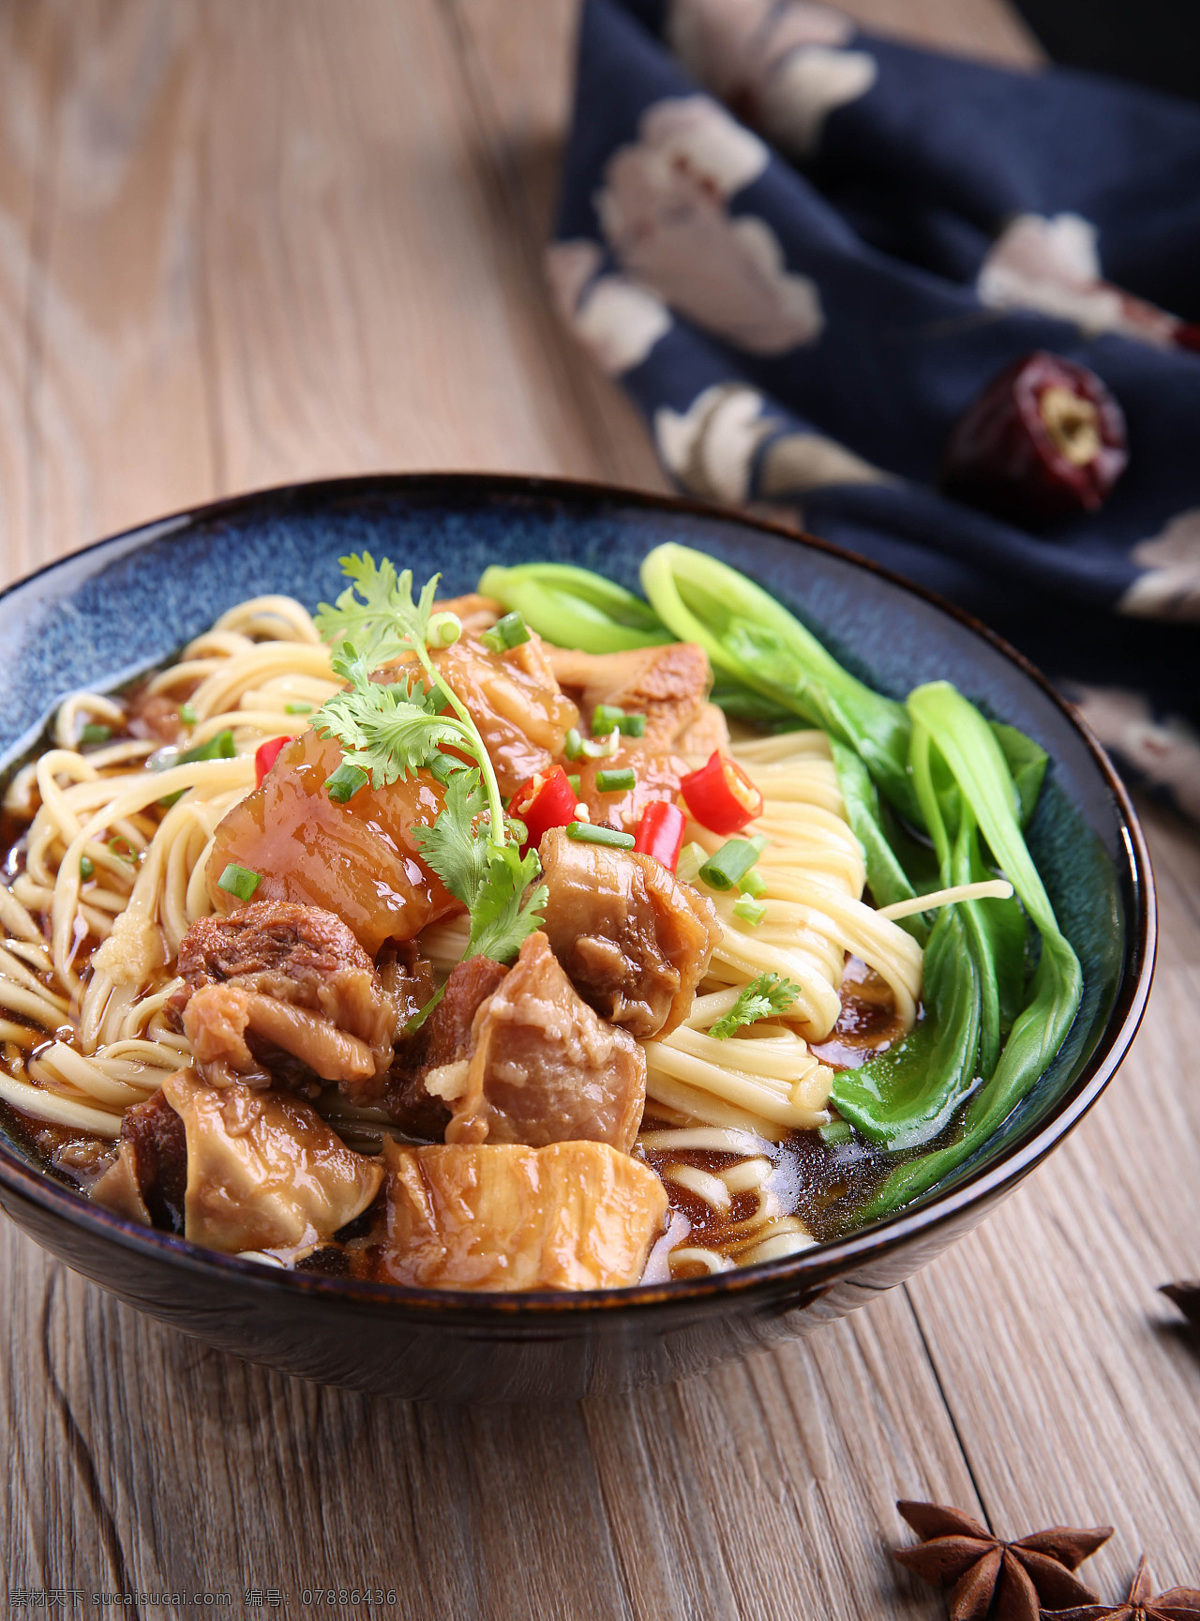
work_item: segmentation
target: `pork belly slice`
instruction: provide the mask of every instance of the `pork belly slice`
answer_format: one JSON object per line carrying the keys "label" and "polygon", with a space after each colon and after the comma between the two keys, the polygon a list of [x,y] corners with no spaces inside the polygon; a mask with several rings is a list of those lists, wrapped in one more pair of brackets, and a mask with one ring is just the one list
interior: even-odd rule
{"label": "pork belly slice", "polygon": [[189,1069],[168,1078],[161,1091],[181,1118],[186,1136],[187,1176],[184,1203],[184,1234],[191,1241],[226,1253],[270,1249],[306,1250],[331,1237],[372,1204],[385,1175],[382,1165],[348,1148],[308,1104],[284,1093],[254,1090],[239,1080],[215,1089]]}
{"label": "pork belly slice", "polygon": [[[339,1083],[350,1096],[361,1101],[381,1095],[391,1060],[398,1016],[396,1001],[350,930],[328,910],[287,902],[265,901],[249,904],[228,917],[207,917],[192,923],[181,945],[177,967],[185,986],[172,1000],[172,1011],[181,1017],[197,1063],[207,1071],[221,1065],[244,1077],[266,1069],[284,1074],[278,1055],[285,1054],[323,1080]],[[400,989],[394,957],[388,969]]]}
{"label": "pork belly slice", "polygon": [[646,1065],[643,1051],[627,1032],[602,1020],[578,995],[551,950],[546,935],[537,931],[524,941],[517,960],[490,997],[480,1005],[472,1023],[470,1056],[426,1073],[426,1090],[446,1099],[453,1114],[444,1134],[448,1143],[516,1143],[534,1146],[573,1140],[598,1141],[628,1152],[636,1137],[645,1105]]}
{"label": "pork belly slice", "polygon": [[570,1141],[538,1147],[496,1144],[405,1147],[390,1141],[383,1148],[387,1167],[386,1224],[373,1260],[376,1280],[433,1288],[498,1291],[593,1289],[629,1286],[640,1280],[650,1246],[662,1229],[668,1202],[663,1185],[645,1164],[603,1143]]}
{"label": "pork belly slice", "polygon": [[576,700],[589,727],[598,703],[646,714],[645,742],[653,748],[671,748],[704,711],[712,680],[708,658],[702,647],[693,643],[673,643],[660,646],[596,655],[569,649],[546,647],[546,657],[561,687]]}
{"label": "pork belly slice", "polygon": [[539,850],[548,896],[543,927],[552,949],[583,999],[605,1019],[622,1026],[639,1039],[667,1035],[684,1020],[722,932],[713,904],[649,855],[572,840],[559,828],[544,835]]}
{"label": "pork belly slice", "polygon": [[87,1191],[93,1201],[130,1220],[176,1232],[183,1231],[187,1166],[186,1139],[182,1120],[159,1087],[146,1101],[126,1109],[112,1161]]}

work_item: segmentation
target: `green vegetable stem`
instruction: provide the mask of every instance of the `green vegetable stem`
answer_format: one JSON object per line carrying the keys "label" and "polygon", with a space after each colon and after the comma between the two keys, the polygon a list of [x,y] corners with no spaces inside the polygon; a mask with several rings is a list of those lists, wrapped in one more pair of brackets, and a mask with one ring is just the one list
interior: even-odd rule
{"label": "green vegetable stem", "polygon": [[644,601],[618,585],[586,569],[567,564],[535,563],[506,568],[494,565],[486,570],[478,584],[479,593],[499,600],[508,610],[520,611],[526,623],[549,642],[593,653],[604,653],[668,643],[676,639]]}

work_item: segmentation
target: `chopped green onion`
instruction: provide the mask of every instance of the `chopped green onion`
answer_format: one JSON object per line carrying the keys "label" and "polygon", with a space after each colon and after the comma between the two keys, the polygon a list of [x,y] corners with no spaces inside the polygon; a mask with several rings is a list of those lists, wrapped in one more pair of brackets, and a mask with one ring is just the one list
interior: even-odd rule
{"label": "chopped green onion", "polygon": [[578,760],[583,753],[583,740],[578,728],[570,727],[565,735],[564,752],[568,760]]}
{"label": "chopped green onion", "polygon": [[606,793],[633,789],[636,784],[636,773],[632,766],[608,770],[599,770],[596,774],[596,787],[599,792]]}
{"label": "chopped green onion", "polygon": [[842,1118],[838,1117],[830,1119],[825,1125],[818,1128],[819,1135],[824,1143],[831,1145],[849,1141],[853,1136],[853,1130],[849,1122]]}
{"label": "chopped green onion", "polygon": [[761,846],[757,841],[737,838],[728,841],[712,856],[707,859],[699,872],[700,879],[710,887],[720,891],[728,891],[738,886],[759,857]]}
{"label": "chopped green onion", "polygon": [[646,716],[642,712],[627,713],[617,705],[598,704],[593,712],[592,723],[592,732],[595,737],[606,736],[615,728],[623,735],[637,737],[645,736]]}
{"label": "chopped green onion", "polygon": [[619,746],[620,733],[615,726],[607,737],[602,740],[583,740],[581,747],[582,756],[592,759],[600,759],[614,756]]}
{"label": "chopped green onion", "polygon": [[567,779],[573,793],[578,797],[581,791],[581,777],[579,773],[567,774]]}
{"label": "chopped green onion", "polygon": [[462,633],[462,624],[457,615],[448,611],[443,611],[430,616],[426,640],[427,646],[437,649],[450,646],[458,641]]}
{"label": "chopped green onion", "polygon": [[609,828],[582,822],[572,822],[566,826],[566,835],[575,841],[631,850],[636,843],[634,835]]}
{"label": "chopped green onion", "polygon": [[285,704],[285,713],[289,715],[306,715],[313,712],[313,705],[303,702],[289,702]]}
{"label": "chopped green onion", "polygon": [[368,774],[352,763],[343,760],[341,764],[326,780],[324,785],[331,799],[339,803],[346,803],[369,781]]}
{"label": "chopped green onion", "polygon": [[136,865],[138,860],[138,854],[129,841],[120,836],[116,836],[107,841],[107,849],[120,859],[132,865]]}
{"label": "chopped green onion", "polygon": [[84,744],[101,744],[108,741],[112,735],[112,727],[102,723],[89,723],[84,726],[80,735],[80,742]]}
{"label": "chopped green onion", "polygon": [[762,876],[755,868],[748,871],[738,885],[741,894],[758,899],[766,892],[766,883]]}
{"label": "chopped green onion", "polygon": [[92,878],[95,870],[93,861],[86,855],[80,857],[79,870],[81,880],[86,881]]}
{"label": "chopped green onion", "polygon": [[445,786],[455,771],[463,768],[463,763],[454,757],[437,750],[429,761],[427,768],[431,774],[441,785]]}
{"label": "chopped green onion", "polygon": [[702,844],[697,841],[692,841],[685,846],[681,854],[676,870],[676,877],[686,882],[695,882],[699,875],[701,869],[708,859],[708,853]]}
{"label": "chopped green onion", "polygon": [[250,900],[261,881],[261,875],[234,863],[228,863],[224,869],[218,881],[218,887],[231,894],[243,902]]}
{"label": "chopped green onion", "polygon": [[766,912],[765,904],[748,896],[744,896],[733,906],[733,913],[737,917],[756,927],[762,922]]}
{"label": "chopped green onion", "polygon": [[194,726],[198,720],[197,712],[194,707],[190,702],[184,702],[180,708],[179,715],[181,723],[188,726]]}
{"label": "chopped green onion", "polygon": [[206,742],[183,752],[173,764],[180,764],[234,757],[236,752],[232,730],[227,728],[218,733]]}
{"label": "chopped green onion", "polygon": [[493,627],[483,633],[480,638],[484,646],[493,652],[500,653],[510,650],[529,641],[531,635],[520,611],[512,611],[501,617]]}

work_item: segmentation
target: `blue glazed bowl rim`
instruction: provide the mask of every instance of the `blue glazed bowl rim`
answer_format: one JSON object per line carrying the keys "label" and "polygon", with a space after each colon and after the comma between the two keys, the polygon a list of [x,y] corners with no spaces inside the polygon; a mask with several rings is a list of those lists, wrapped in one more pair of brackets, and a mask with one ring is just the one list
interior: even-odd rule
{"label": "blue glazed bowl rim", "polygon": [[905,1248],[978,1205],[985,1207],[1003,1196],[1048,1155],[1096,1102],[1128,1052],[1147,1005],[1157,948],[1157,907],[1153,871],[1146,840],[1127,789],[1092,730],[1032,663],[986,625],[937,594],[846,548],[764,519],[701,502],[582,480],[493,473],[436,472],[365,475],[276,485],[206,503],[118,532],[52,561],[0,590],[0,604],[88,558],[110,552],[113,560],[223,518],[267,513],[300,501],[309,506],[351,498],[446,493],[559,501],[568,506],[612,505],[714,519],[832,556],[935,608],[981,639],[1038,687],[1081,738],[1115,805],[1123,855],[1122,885],[1133,897],[1127,957],[1105,1028],[1079,1075],[1033,1130],[945,1192],[848,1235],[783,1258],[698,1278],[598,1291],[497,1293],[425,1289],[277,1269],[202,1248],[174,1235],[126,1221],[31,1167],[0,1134],[0,1185],[62,1220],[123,1247],[194,1273],[297,1298],[297,1294],[406,1317],[461,1319],[496,1324],[523,1317],[566,1325],[564,1318],[669,1312],[715,1300],[770,1303],[782,1296],[787,1305],[815,1299],[864,1264]]}

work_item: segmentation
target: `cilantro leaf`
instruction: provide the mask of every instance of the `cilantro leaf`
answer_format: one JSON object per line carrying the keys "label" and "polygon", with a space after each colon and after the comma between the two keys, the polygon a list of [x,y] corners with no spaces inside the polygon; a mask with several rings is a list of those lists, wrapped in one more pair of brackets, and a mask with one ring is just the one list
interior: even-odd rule
{"label": "cilantro leaf", "polygon": [[424,860],[441,879],[448,890],[468,907],[472,926],[464,960],[481,954],[506,963],[514,957],[524,939],[542,923],[541,909],[547,900],[546,886],[539,886],[522,906],[526,889],[539,876],[540,866],[536,853],[531,851],[522,860],[512,843],[499,848],[489,841],[485,822],[486,798],[477,768],[465,768],[455,773],[447,783],[444,807],[433,824],[412,828]]}
{"label": "cilantro leaf", "polygon": [[370,553],[348,555],[340,560],[343,573],[353,582],[338,597],[335,605],[320,604],[314,620],[319,634],[328,643],[352,642],[369,669],[374,669],[405,652],[425,648],[431,613],[440,575],[434,575],[425,585],[417,602],[413,601],[411,569],[398,574],[393,562],[385,558],[378,567]]}
{"label": "cilantro leaf", "polygon": [[[496,773],[478,729],[464,702],[442,678],[429,653],[430,622],[440,576],[433,576],[413,600],[411,571],[398,572],[387,558],[380,565],[366,552],[340,560],[351,583],[332,606],[322,603],[316,617],[318,632],[331,646],[332,670],[347,684],[313,718],[318,734],[340,742],[345,760],[370,774],[374,789],[385,788],[427,766],[446,787],[443,807],[433,823],[413,828],[422,858],[470,913],[471,929],[466,957],[485,954],[505,963],[512,960],[524,939],[540,925],[548,891],[541,884],[525,898],[541,869],[535,852],[520,858],[515,829],[506,825]],[[413,661],[395,684],[372,681],[373,671],[406,655]],[[447,743],[474,758],[470,767],[441,750]]]}
{"label": "cilantro leaf", "polygon": [[522,906],[522,899],[527,888],[540,873],[538,857],[531,849],[522,860],[514,846],[507,845],[502,848],[490,847],[484,878],[471,909],[471,934],[464,960],[477,955],[485,955],[501,962],[511,962],[525,938],[540,926],[543,920],[542,911],[548,899],[547,886],[539,884]]}
{"label": "cilantro leaf", "polygon": [[762,973],[746,985],[729,1011],[714,1023],[707,1034],[719,1040],[729,1039],[741,1027],[772,1015],[785,1013],[792,1005],[800,993],[800,987],[775,973]]}
{"label": "cilantro leaf", "polygon": [[436,712],[439,694],[426,692],[420,685],[384,684],[370,681],[362,672],[366,663],[350,646],[348,658],[339,659],[340,671],[353,683],[327,701],[313,720],[318,735],[335,738],[342,746],[344,759],[370,774],[375,790],[406,778],[430,764],[442,743],[463,744],[462,723]]}
{"label": "cilantro leaf", "polygon": [[412,832],[424,861],[438,876],[452,895],[471,908],[486,875],[488,842],[478,831],[477,820],[487,807],[479,772],[474,768],[464,768],[452,774],[446,786],[444,808],[433,823],[413,825]]}

